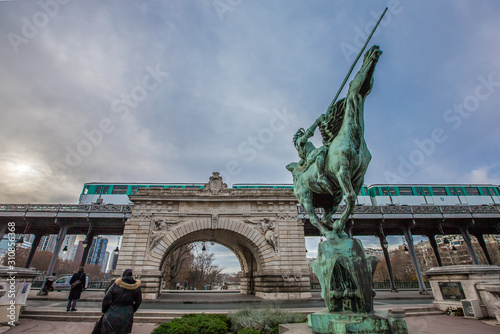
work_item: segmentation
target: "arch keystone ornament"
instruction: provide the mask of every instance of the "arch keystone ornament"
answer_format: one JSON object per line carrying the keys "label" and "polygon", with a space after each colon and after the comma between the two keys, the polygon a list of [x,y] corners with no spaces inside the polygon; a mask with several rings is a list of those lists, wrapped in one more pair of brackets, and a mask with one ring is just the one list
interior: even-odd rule
{"label": "arch keystone ornament", "polygon": [[[242,294],[252,294],[265,299],[311,299],[309,272],[306,256],[303,222],[298,219],[297,202],[291,189],[256,188],[248,189],[228,188],[219,173],[213,173],[204,188],[141,188],[133,195],[128,196],[134,203],[132,215],[125,223],[122,245],[116,271],[112,274],[116,276],[130,267],[137,276],[141,276],[143,299],[155,299],[160,293],[161,279],[168,256],[175,250],[185,244],[212,239],[231,250],[239,260],[241,267],[241,276],[240,288]],[[151,203],[166,203],[152,207]],[[265,210],[261,209],[265,203]]]}

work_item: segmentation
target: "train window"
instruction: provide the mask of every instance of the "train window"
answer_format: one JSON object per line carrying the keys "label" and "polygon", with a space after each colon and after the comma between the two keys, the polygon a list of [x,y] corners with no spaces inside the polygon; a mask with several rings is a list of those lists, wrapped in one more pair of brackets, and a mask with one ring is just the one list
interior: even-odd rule
{"label": "train window", "polygon": [[382,195],[387,196],[389,195],[387,188],[383,187],[382,189],[381,187],[382,193]]}
{"label": "train window", "polygon": [[492,188],[492,190],[497,197],[499,194],[498,189],[494,188]]}
{"label": "train window", "polygon": [[468,195],[475,196],[480,195],[479,191],[477,187],[466,187],[465,190],[467,194]]}
{"label": "train window", "polygon": [[112,190],[112,194],[126,194],[128,189],[128,186],[126,185],[115,185]]}
{"label": "train window", "polygon": [[423,194],[422,188],[418,187],[416,189],[415,187],[416,193],[416,194],[422,196]]}
{"label": "train window", "polygon": [[399,190],[399,194],[403,196],[412,196],[413,194],[411,187],[399,187],[398,190]]}
{"label": "train window", "polygon": [[429,196],[430,194],[429,188],[425,187],[423,188],[424,194],[424,195]]}
{"label": "train window", "polygon": [[104,194],[108,194],[110,186],[104,186],[103,189],[102,193]]}
{"label": "train window", "polygon": [[101,188],[103,187],[99,186],[96,186],[95,194],[100,194],[101,192]]}
{"label": "train window", "polygon": [[451,195],[457,195],[456,188],[452,187],[450,187],[448,188]]}
{"label": "train window", "polygon": [[131,189],[131,194],[135,194],[138,188],[138,186],[132,186]]}
{"label": "train window", "polygon": [[432,187],[432,191],[434,195],[438,196],[447,195],[446,191],[444,187]]}
{"label": "train window", "polygon": [[456,190],[458,194],[458,195],[462,196],[466,195],[465,194],[462,188],[458,188],[457,186]]}
{"label": "train window", "polygon": [[377,196],[380,196],[380,192],[379,188],[375,188],[375,192]]}
{"label": "train window", "polygon": [[83,194],[87,195],[85,194],[88,194],[89,186],[85,186],[83,193]]}
{"label": "train window", "polygon": [[393,196],[397,195],[396,194],[395,188],[391,187],[389,187],[390,194]]}
{"label": "train window", "polygon": [[495,196],[495,193],[494,188],[488,187],[482,187],[481,190],[484,196],[485,195]]}

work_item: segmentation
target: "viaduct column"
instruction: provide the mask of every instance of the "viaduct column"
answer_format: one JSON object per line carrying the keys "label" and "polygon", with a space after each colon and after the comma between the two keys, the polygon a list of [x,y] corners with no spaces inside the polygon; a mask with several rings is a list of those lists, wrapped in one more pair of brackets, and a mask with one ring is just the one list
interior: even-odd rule
{"label": "viaduct column", "polygon": [[30,252],[27,259],[25,266],[25,268],[29,268],[35,253],[38,246],[40,242],[43,235],[42,233],[36,233],[35,236],[35,238],[31,246]]}
{"label": "viaduct column", "polygon": [[392,268],[392,267],[388,250],[388,244],[386,240],[386,238],[382,233],[378,233],[380,234],[378,235],[383,252],[386,263],[389,276],[391,285],[391,292],[398,292],[398,290],[395,284]]}
{"label": "viaduct column", "polygon": [[80,263],[80,267],[84,267],[87,259],[88,258],[88,254],[90,250],[93,240],[95,236],[95,233],[90,233],[87,237],[87,242],[88,240],[87,246],[84,248],[81,261]]}
{"label": "viaduct column", "polygon": [[436,240],[435,239],[435,235],[433,234],[429,234],[425,236],[427,236],[430,244],[432,248],[438,264],[439,267],[443,266],[441,256],[440,256]]}
{"label": "viaduct column", "polygon": [[485,242],[482,234],[477,233],[473,235],[476,237],[476,238],[479,244],[482,249],[487,261],[489,265],[491,265],[493,264]]}
{"label": "viaduct column", "polygon": [[[426,294],[428,293],[424,283],[421,271],[419,266],[418,261],[414,247],[413,238],[410,228],[408,226],[404,226],[402,229],[405,236],[406,241],[408,245],[412,260],[416,273],[420,288],[420,294]],[[415,222],[412,223],[415,224]]]}
{"label": "viaduct column", "polygon": [[468,248],[470,254],[472,258],[473,264],[478,265],[479,265],[479,261],[476,254],[472,244],[470,235],[466,226],[460,226],[459,228],[462,236]]}
{"label": "viaduct column", "polygon": [[0,242],[3,239],[7,230],[8,225],[7,223],[5,224],[1,227],[0,228]]}
{"label": "viaduct column", "polygon": [[[60,228],[52,257],[48,267],[46,277],[51,275],[53,272],[60,249],[68,230],[69,226],[68,224],[63,224]],[[45,279],[40,290],[40,292],[44,291],[47,282],[47,278],[45,278]]]}

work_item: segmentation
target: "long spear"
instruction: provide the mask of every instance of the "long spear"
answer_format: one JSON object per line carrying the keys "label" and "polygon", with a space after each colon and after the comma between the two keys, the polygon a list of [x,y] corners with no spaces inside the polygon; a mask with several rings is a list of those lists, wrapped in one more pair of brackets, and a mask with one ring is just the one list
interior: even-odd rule
{"label": "long spear", "polygon": [[368,38],[367,39],[363,47],[354,61],[349,70],[344,80],[334,98],[328,109],[330,109],[335,103],[342,90],[350,76],[357,62],[364,51],[371,38],[378,26],[385,14],[388,8],[386,7],[379,19]]}

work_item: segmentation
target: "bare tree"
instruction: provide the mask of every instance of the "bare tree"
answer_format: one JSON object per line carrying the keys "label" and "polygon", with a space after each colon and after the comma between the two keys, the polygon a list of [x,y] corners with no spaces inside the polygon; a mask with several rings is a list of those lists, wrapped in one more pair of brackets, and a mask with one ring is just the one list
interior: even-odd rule
{"label": "bare tree", "polygon": [[222,282],[222,277],[221,273],[224,268],[221,268],[213,263],[215,254],[207,251],[205,252],[198,252],[195,257],[193,263],[189,277],[189,281],[198,289],[204,289],[206,286],[208,289],[212,289],[214,285],[221,284]]}
{"label": "bare tree", "polygon": [[25,248],[17,247],[14,253],[14,259],[10,258],[6,254],[3,259],[3,266],[7,266],[9,261],[13,261],[14,262],[16,267],[24,267],[30,251],[30,249]]}
{"label": "bare tree", "polygon": [[374,274],[373,281],[376,282],[380,282],[389,281],[389,276],[387,266],[387,264],[384,258],[379,257],[380,261],[377,266]]}
{"label": "bare tree", "polygon": [[181,282],[188,278],[189,273],[194,257],[192,253],[193,246],[190,244],[188,245],[184,245],[176,249],[166,260],[164,275],[164,281],[166,282],[166,286],[171,289],[175,289],[176,282]]}

